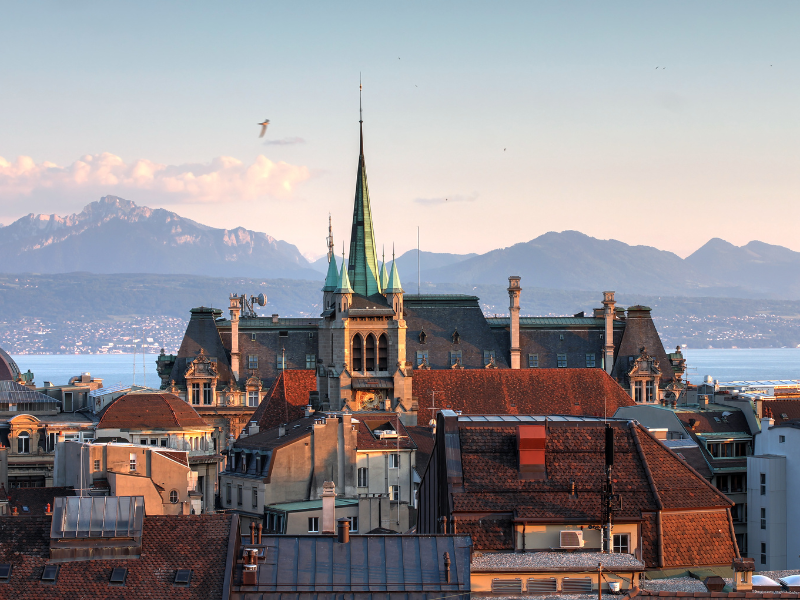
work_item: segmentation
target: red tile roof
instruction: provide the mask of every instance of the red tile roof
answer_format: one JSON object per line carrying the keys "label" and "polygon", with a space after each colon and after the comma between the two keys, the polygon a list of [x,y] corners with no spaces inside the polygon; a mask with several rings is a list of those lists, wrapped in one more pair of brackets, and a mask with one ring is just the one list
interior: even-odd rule
{"label": "red tile roof", "polygon": [[[7,490],[7,494],[10,506],[17,506],[20,515],[44,515],[46,505],[50,504],[52,510],[55,497],[74,496],[76,495],[72,488],[64,487],[39,487],[35,488],[14,488]],[[28,512],[23,511],[23,506],[28,506]]]}
{"label": "red tile roof", "polygon": [[[771,410],[775,423],[778,424],[791,420],[800,419],[800,399],[796,398],[795,399],[763,400],[762,405],[762,411],[768,408]],[[786,418],[782,417],[786,414]]]}
{"label": "red tile roof", "polygon": [[735,551],[731,539],[731,525],[726,511],[710,511],[706,512],[675,513],[663,512],[661,516],[663,544],[664,564],[672,567],[688,567],[700,565],[730,565]]}
{"label": "red tile roof", "polygon": [[281,372],[251,418],[251,421],[256,421],[262,431],[286,423],[305,417],[305,408],[309,403],[309,392],[317,390],[316,373],[313,369],[287,370]]}
{"label": "red tile roof", "polygon": [[610,377],[601,369],[466,369],[462,370],[414,370],[412,392],[419,404],[417,422],[426,426],[432,417],[431,409],[434,390],[436,407],[461,411],[465,414],[554,414],[596,416],[613,415],[619,407],[635,405],[629,395]]}
{"label": "red tile roof", "polygon": [[124,429],[128,430],[147,429],[158,429],[171,430],[187,428],[204,428],[209,426],[189,404],[173,394],[164,393],[131,393],[120,397],[109,405],[103,412],[96,429]]}
{"label": "red tile roof", "polygon": [[[750,429],[747,421],[741,410],[736,408],[726,408],[717,410],[689,411],[682,410],[676,411],[676,415],[688,431],[689,429],[695,433],[732,433],[737,432],[750,433]],[[694,430],[690,425],[690,420],[694,420],[695,424]]]}
{"label": "red tile roof", "polygon": [[[90,598],[139,599],[162,598],[202,599],[222,597],[232,516],[223,514],[185,516],[145,516],[142,538],[142,552],[140,558],[124,560],[88,560],[60,563],[56,583],[46,585],[40,581],[45,564],[49,562],[49,540],[51,517],[0,517],[0,563],[12,563],[12,571],[9,581],[0,586],[0,598],[13,598],[17,600],[33,600]],[[125,586],[111,586],[108,581],[114,567],[126,567],[128,571]],[[173,582],[176,569],[190,569],[193,573],[188,587],[175,586]]]}

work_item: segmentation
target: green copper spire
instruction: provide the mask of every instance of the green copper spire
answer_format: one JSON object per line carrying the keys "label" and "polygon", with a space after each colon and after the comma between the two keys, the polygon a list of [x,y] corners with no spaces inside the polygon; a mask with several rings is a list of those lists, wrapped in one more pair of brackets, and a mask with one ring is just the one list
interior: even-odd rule
{"label": "green copper spire", "polygon": [[324,286],[322,290],[324,292],[332,292],[336,290],[338,286],[339,274],[337,269],[335,256],[331,256]]}
{"label": "green copper spire", "polygon": [[385,254],[382,258],[382,262],[380,274],[380,282],[381,292],[384,294],[388,284],[389,276],[386,268],[385,259]]}
{"label": "green copper spire", "polygon": [[[347,262],[344,258],[344,252],[343,257],[341,272],[339,278],[338,286],[335,291],[335,293],[353,293],[353,289],[352,289],[348,275]],[[331,260],[333,261],[335,266],[335,259]],[[334,265],[334,269],[336,268]]]}
{"label": "green copper spire", "polygon": [[370,296],[380,292],[380,286],[378,282],[379,275],[374,236],[363,147],[363,119],[360,118],[360,152],[358,166],[353,218],[348,269],[354,292],[366,296]]}
{"label": "green copper spire", "polygon": [[386,293],[404,293],[402,288],[393,253],[393,262],[389,279],[388,283],[384,291]]}

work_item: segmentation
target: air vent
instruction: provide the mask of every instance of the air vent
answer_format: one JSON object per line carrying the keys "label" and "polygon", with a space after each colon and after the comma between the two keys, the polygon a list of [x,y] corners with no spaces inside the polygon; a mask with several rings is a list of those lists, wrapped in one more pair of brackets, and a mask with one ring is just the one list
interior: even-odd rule
{"label": "air vent", "polygon": [[512,579],[500,579],[496,578],[492,580],[491,589],[493,593],[501,594],[516,593],[522,593],[522,581],[520,578]]}
{"label": "air vent", "polygon": [[591,593],[593,585],[591,578],[572,578],[566,577],[562,579],[562,593]]}
{"label": "air vent", "polygon": [[553,593],[557,591],[557,582],[556,578],[529,578],[527,581],[527,593]]}
{"label": "air vent", "polygon": [[560,548],[581,548],[584,546],[583,531],[573,530],[562,530],[560,533]]}
{"label": "air vent", "polygon": [[188,569],[180,569],[176,571],[175,576],[174,583],[178,585],[188,585],[190,582],[192,574],[192,571]]}

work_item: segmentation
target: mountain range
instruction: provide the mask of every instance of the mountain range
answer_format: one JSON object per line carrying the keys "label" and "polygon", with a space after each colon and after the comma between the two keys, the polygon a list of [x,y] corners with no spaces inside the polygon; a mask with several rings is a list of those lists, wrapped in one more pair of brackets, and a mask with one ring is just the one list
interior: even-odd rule
{"label": "mountain range", "polygon": [[[0,229],[0,272],[57,274],[74,272],[175,274],[321,281],[327,269],[326,256],[310,264],[293,244],[247,228],[223,229],[204,225],[167,210],[142,207],[118,197],[107,196],[86,206],[80,213],[67,216],[29,214]],[[530,241],[478,255],[423,252],[419,257],[421,282],[468,285],[507,285],[508,275],[521,275],[523,287],[590,291],[607,290],[650,295],[800,299],[800,253],[756,240],[740,247],[715,237],[685,259],[673,253],[646,246],[632,246],[616,240],[600,240],[575,231],[548,232]],[[418,251],[412,249],[397,258],[398,270],[407,292],[416,292]]]}

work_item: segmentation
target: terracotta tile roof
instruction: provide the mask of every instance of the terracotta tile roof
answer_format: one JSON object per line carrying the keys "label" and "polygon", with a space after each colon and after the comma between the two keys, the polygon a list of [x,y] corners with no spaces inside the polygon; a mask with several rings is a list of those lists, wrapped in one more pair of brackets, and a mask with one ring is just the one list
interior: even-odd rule
{"label": "terracotta tile roof", "polygon": [[436,391],[436,406],[461,411],[466,414],[555,414],[597,416],[613,415],[619,407],[634,405],[633,400],[618,384],[601,369],[466,369],[462,370],[415,370],[413,375],[412,394],[417,398],[419,407],[417,422],[424,425],[431,419],[432,391]]}
{"label": "terracotta tile roof", "polygon": [[458,534],[465,534],[471,537],[473,545],[476,549],[489,550],[506,550],[513,546],[513,524],[511,519],[483,519],[480,521],[475,521],[459,520],[456,525],[456,530]]}
{"label": "terracotta tile roof", "polygon": [[710,511],[674,514],[664,511],[661,516],[662,522],[664,563],[670,567],[706,565],[729,565],[736,552],[731,535],[731,528],[726,511]]}
{"label": "terracotta tile roof", "polygon": [[250,421],[255,421],[262,430],[267,429],[302,418],[305,414],[305,408],[309,403],[309,392],[317,390],[316,373],[313,369],[282,370],[252,416]]}
{"label": "terracotta tile roof", "polygon": [[416,459],[416,471],[421,477],[424,473],[433,451],[435,439],[432,429],[430,427],[416,426],[410,426],[405,428],[417,446]]}
{"label": "terracotta tile roof", "polygon": [[[152,447],[151,446],[151,450],[156,452],[177,462],[184,465],[188,466],[189,463],[187,459],[188,455],[188,452],[182,451],[174,451],[162,450]],[[192,457],[193,459],[198,457]]]}
{"label": "terracotta tile roof", "polygon": [[129,430],[146,429],[157,429],[172,430],[186,428],[204,428],[209,426],[189,404],[173,394],[164,392],[160,393],[132,393],[120,397],[105,408],[96,429],[125,429]]}
{"label": "terracotta tile roof", "polygon": [[[13,598],[19,600],[73,599],[83,597],[124,599],[175,598],[196,599],[218,598],[222,596],[232,516],[223,513],[186,516],[148,516],[144,518],[141,558],[125,560],[92,560],[60,563],[57,579],[53,585],[40,583],[44,566],[49,560],[49,538],[51,517],[0,517],[0,563],[12,563],[11,579],[0,587],[0,598]],[[114,567],[126,567],[128,571],[125,586],[109,586],[110,573]],[[173,584],[176,569],[192,569],[191,582],[185,589]]]}
{"label": "terracotta tile roof", "polygon": [[682,460],[683,460],[703,477],[709,481],[712,476],[712,472],[708,462],[707,463],[703,450],[698,446],[693,447],[680,448],[672,448],[673,452]]}
{"label": "terracotta tile roof", "polygon": [[266,430],[262,430],[258,433],[244,437],[240,437],[234,444],[234,448],[244,448],[273,449],[301,438],[310,435],[315,420],[321,418],[321,415],[314,415],[298,419],[286,424],[285,435],[279,436],[280,430],[279,425]]}
{"label": "terracotta tile roof", "polygon": [[[20,515],[25,515],[32,516],[45,514],[45,508],[47,504],[54,506],[54,497],[72,496],[76,495],[72,488],[64,487],[45,487],[41,488],[14,488],[7,491],[8,499],[11,506],[17,506]],[[28,512],[23,512],[22,506],[28,506]]]}
{"label": "terracotta tile roof", "polygon": [[[698,433],[733,433],[735,432],[750,433],[750,428],[744,415],[741,410],[736,408],[721,407],[718,409],[711,410],[683,411],[677,411],[676,415],[686,429]],[[693,418],[696,426],[692,429],[690,422]]]}
{"label": "terracotta tile roof", "polygon": [[[800,419],[800,399],[796,399],[766,400],[762,400],[762,411],[768,407],[771,411],[776,425],[792,420]],[[782,417],[786,414],[786,418]]]}

